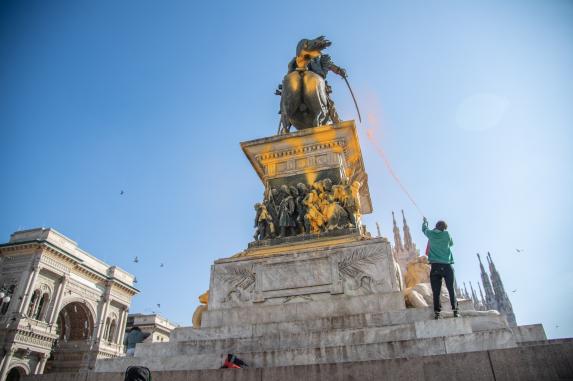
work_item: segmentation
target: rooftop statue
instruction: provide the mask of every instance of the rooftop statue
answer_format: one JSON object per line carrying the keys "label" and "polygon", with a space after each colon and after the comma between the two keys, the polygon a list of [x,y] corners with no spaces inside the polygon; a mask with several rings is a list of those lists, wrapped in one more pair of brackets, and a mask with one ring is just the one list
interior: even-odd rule
{"label": "rooftop statue", "polygon": [[309,128],[329,123],[336,123],[340,121],[333,102],[330,97],[331,89],[326,80],[327,73],[331,71],[346,79],[346,71],[333,63],[329,55],[321,53],[325,49],[331,45],[331,41],[327,40],[323,35],[314,39],[303,39],[297,44],[296,55],[290,62],[288,66],[288,72],[285,76],[277,92],[281,97],[280,113],[281,119],[279,130],[279,134],[289,132],[292,125],[298,130]]}

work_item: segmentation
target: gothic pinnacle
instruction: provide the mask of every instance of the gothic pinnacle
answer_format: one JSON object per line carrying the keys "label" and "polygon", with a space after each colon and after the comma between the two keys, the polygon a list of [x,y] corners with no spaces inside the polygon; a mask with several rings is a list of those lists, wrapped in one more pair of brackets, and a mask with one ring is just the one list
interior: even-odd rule
{"label": "gothic pinnacle", "polygon": [[400,232],[399,228],[397,226],[394,213],[392,210],[393,226],[393,232],[394,236],[395,250],[400,252],[403,251],[402,238],[401,240]]}

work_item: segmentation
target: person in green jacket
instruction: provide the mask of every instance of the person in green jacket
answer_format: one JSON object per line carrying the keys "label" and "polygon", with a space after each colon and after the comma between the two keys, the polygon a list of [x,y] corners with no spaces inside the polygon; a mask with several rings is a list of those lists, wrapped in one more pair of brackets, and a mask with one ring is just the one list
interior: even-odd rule
{"label": "person in green jacket", "polygon": [[434,315],[435,320],[440,318],[441,308],[440,295],[442,283],[442,279],[445,279],[446,287],[448,291],[453,312],[455,317],[460,317],[457,301],[454,288],[455,277],[452,265],[454,262],[451,248],[453,241],[447,229],[447,225],[443,220],[436,223],[435,229],[431,230],[428,227],[428,221],[424,216],[423,221],[422,230],[429,240],[429,247],[428,260],[431,265],[430,280],[433,295]]}

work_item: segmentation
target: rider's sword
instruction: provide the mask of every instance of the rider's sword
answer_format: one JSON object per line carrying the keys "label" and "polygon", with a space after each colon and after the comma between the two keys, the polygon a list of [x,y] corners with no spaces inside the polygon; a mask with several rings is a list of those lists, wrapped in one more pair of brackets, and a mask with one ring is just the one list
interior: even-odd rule
{"label": "rider's sword", "polygon": [[347,76],[342,76],[349,90],[356,108],[358,115],[359,121],[361,124],[361,116],[359,108],[355,97],[352,89],[348,81]]}

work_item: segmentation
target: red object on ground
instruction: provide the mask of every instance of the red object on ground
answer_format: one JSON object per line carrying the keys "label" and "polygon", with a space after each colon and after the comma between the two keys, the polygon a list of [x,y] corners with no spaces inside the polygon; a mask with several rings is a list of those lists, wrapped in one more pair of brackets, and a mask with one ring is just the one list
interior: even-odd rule
{"label": "red object on ground", "polygon": [[227,360],[225,360],[223,367],[226,368],[241,368],[240,366],[231,362]]}

